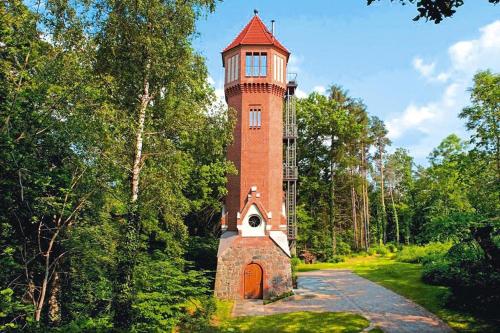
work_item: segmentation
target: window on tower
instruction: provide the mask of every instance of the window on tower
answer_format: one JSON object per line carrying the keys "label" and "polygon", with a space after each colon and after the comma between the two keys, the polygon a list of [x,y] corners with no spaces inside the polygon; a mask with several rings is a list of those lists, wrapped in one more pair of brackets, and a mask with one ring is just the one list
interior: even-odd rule
{"label": "window on tower", "polygon": [[239,73],[239,54],[237,54],[227,59],[226,70],[226,83],[232,82],[238,79]]}
{"label": "window on tower", "polygon": [[267,53],[263,52],[247,52],[245,60],[245,75],[248,77],[265,77],[267,74]]}
{"label": "window on tower", "polygon": [[274,80],[281,82],[285,82],[285,76],[284,65],[285,63],[284,58],[278,55],[274,54],[274,59],[273,76]]}
{"label": "window on tower", "polygon": [[257,129],[261,128],[261,110],[260,108],[252,107],[254,108],[250,108],[249,117],[249,127],[252,129]]}

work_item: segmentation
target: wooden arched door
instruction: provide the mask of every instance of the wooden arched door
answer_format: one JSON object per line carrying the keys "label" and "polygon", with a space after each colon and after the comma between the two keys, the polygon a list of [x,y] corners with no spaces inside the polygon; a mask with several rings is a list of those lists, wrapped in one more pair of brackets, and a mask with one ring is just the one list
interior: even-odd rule
{"label": "wooden arched door", "polygon": [[244,299],[262,299],[263,293],[263,275],[262,268],[258,264],[252,263],[246,266],[244,273]]}

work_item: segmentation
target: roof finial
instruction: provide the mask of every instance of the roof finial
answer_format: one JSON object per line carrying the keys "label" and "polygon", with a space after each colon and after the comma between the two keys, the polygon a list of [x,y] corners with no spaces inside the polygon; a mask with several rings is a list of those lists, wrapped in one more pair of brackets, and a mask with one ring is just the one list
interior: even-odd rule
{"label": "roof finial", "polygon": [[254,15],[258,15],[258,10],[256,9],[254,9]]}

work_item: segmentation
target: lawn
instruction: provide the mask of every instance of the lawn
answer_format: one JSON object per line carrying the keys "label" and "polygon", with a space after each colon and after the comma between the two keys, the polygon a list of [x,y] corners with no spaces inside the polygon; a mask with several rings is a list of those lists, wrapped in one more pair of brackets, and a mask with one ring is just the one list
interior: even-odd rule
{"label": "lawn", "polygon": [[337,332],[348,333],[360,332],[369,326],[369,321],[360,315],[348,313],[336,313],[326,312],[322,313],[314,312],[295,312],[291,313],[279,314],[265,316],[243,317],[233,318],[225,321],[220,324],[220,332],[237,332],[260,333],[268,332],[285,333],[292,333],[297,332],[306,333]]}
{"label": "lawn", "polygon": [[[213,330],[211,333],[233,332],[256,333],[311,333],[334,332],[338,333],[361,332],[369,326],[369,321],[360,315],[351,313],[315,312],[297,312],[271,315],[267,316],[231,317],[231,312],[233,304],[231,301],[217,301],[217,312],[213,322]],[[381,333],[381,329],[376,328],[369,330],[369,333]]]}
{"label": "lawn", "polygon": [[345,262],[333,264],[328,263],[306,264],[299,265],[298,270],[303,272],[321,269],[351,269],[357,274],[381,285],[395,292],[412,300],[421,305],[438,316],[457,332],[499,332],[495,323],[486,321],[469,314],[445,308],[445,301],[449,291],[447,287],[429,285],[422,282],[421,278],[422,270],[422,266],[418,264],[400,263],[389,257],[370,256],[368,257],[355,257],[347,259]]}
{"label": "lawn", "polygon": [[[306,311],[276,314],[268,316],[231,317],[231,313],[233,306],[233,301],[225,301],[217,300],[217,311],[212,321],[212,330],[210,333],[236,332],[247,333],[316,333],[328,332],[335,333],[353,333],[361,332],[369,326],[370,322],[362,316],[357,314],[342,312],[310,312]],[[373,328],[368,333],[384,333],[378,328]]]}

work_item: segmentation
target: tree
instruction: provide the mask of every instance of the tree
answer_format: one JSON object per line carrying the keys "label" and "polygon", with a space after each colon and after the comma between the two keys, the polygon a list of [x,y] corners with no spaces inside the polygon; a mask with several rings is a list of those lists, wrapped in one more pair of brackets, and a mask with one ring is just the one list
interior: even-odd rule
{"label": "tree", "polygon": [[2,127],[0,133],[1,175],[2,193],[0,201],[2,224],[7,225],[11,231],[9,243],[15,250],[15,259],[23,269],[14,271],[9,284],[15,286],[16,295],[24,294],[34,308],[34,320],[39,322],[49,306],[50,322],[59,320],[58,283],[60,267],[68,252],[65,243],[70,229],[77,227],[94,202],[99,200],[100,193],[107,180],[103,173],[102,153],[105,143],[102,124],[98,120],[101,109],[94,104],[100,97],[99,84],[93,80],[87,51],[93,48],[77,37],[82,31],[74,26],[52,30],[50,17],[43,22],[47,24],[44,33],[53,37],[50,43],[41,38],[42,33],[37,26],[41,21],[39,15],[30,11],[19,1],[13,0],[0,4],[0,11],[2,15],[1,93],[0,102]]}
{"label": "tree", "polygon": [[[464,4],[464,0],[391,0],[391,2],[398,1],[403,5],[414,4],[416,3],[418,12],[418,15],[413,18],[414,21],[417,21],[422,18],[432,21],[436,24],[440,23],[444,18],[451,17],[456,13],[456,9]],[[500,3],[500,0],[488,0],[488,2],[495,5]],[[379,0],[367,0],[367,4],[370,5],[376,1],[381,1]]]}
{"label": "tree", "polygon": [[401,230],[400,229],[400,222],[402,222],[403,228],[402,232],[404,236],[406,245],[410,243],[410,225],[412,217],[412,202],[411,198],[413,189],[413,184],[414,180],[413,175],[413,159],[409,154],[407,150],[401,148],[397,148],[396,151],[388,156],[386,164],[387,183],[391,200],[392,208],[392,215],[395,225],[396,242],[399,244]]}
{"label": "tree", "polygon": [[[124,237],[119,246],[119,262],[114,301],[115,324],[117,328],[129,329],[132,317],[132,288],[133,274],[140,245],[140,234],[143,227],[140,219],[162,217],[168,223],[179,224],[178,218],[186,211],[187,202],[181,193],[187,170],[180,162],[184,154],[177,149],[175,141],[181,139],[188,128],[196,128],[200,113],[211,103],[205,82],[206,72],[202,59],[193,50],[189,41],[195,30],[195,21],[203,8],[214,9],[214,1],[124,1],[118,2],[102,0],[97,5],[106,13],[98,25],[97,39],[98,47],[97,68],[102,75],[109,77],[111,96],[110,100],[123,124],[117,133],[122,140],[118,143],[119,153],[124,157],[120,163],[129,173],[124,175],[129,181],[129,202],[126,221],[123,231]],[[183,228],[180,224],[176,229],[182,240]]]}
{"label": "tree", "polygon": [[[474,147],[473,152],[478,158],[487,161],[491,161],[496,175],[482,180],[491,193],[496,193],[498,206],[492,208],[498,212],[500,203],[500,131],[499,127],[500,119],[500,74],[494,74],[489,71],[478,72],[474,77],[474,86],[471,90],[471,99],[472,105],[463,109],[459,116],[461,118],[466,119],[466,126],[468,130],[472,132],[470,142]],[[488,165],[482,169],[489,169]]]}
{"label": "tree", "polygon": [[387,239],[387,216],[385,202],[385,193],[384,168],[385,162],[384,162],[386,147],[391,143],[387,136],[388,132],[382,120],[375,116],[371,117],[370,131],[376,150],[374,157],[376,159],[378,168],[378,174],[380,197],[380,220],[382,224],[381,226],[382,230],[379,234],[379,243],[385,243]]}

